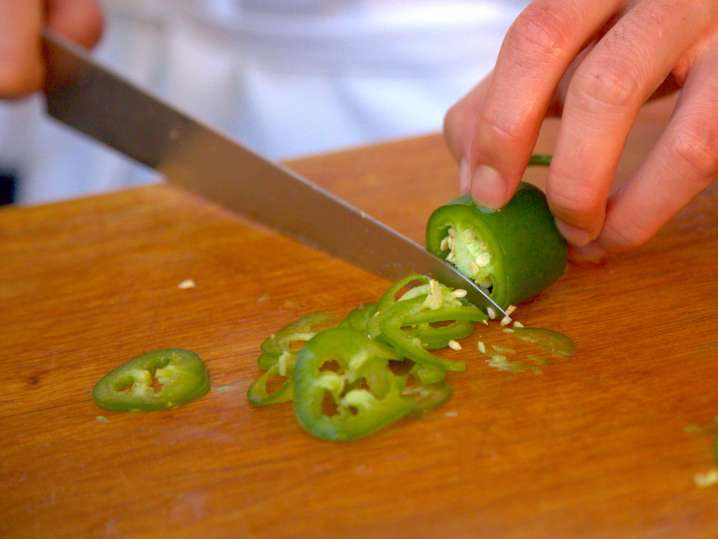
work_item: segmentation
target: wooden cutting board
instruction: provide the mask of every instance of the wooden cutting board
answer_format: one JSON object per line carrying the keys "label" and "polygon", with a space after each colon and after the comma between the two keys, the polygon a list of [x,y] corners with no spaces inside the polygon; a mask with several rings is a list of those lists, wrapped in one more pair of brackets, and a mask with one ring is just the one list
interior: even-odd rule
{"label": "wooden cutting board", "polygon": [[[708,437],[683,432],[688,424],[709,422],[718,411],[718,353],[715,254],[718,250],[718,189],[705,193],[644,249],[599,267],[570,267],[562,280],[517,313],[525,323],[555,328],[573,337],[579,350],[571,360],[545,367],[542,374],[498,372],[487,365],[471,341],[451,356],[467,360],[469,371],[449,377],[456,391],[450,403],[418,420],[406,420],[367,440],[343,445],[318,441],[303,433],[294,421],[291,404],[253,410],[244,393],[259,371],[255,362],[260,342],[277,328],[309,311],[327,310],[342,315],[356,305],[377,299],[389,282],[236,218],[204,201],[167,186],[152,186],[57,204],[0,211],[0,364],[3,372],[0,395],[0,537],[105,537],[488,538],[706,538],[718,536],[718,487],[697,489],[692,476],[712,468]],[[439,137],[433,136],[295,161],[291,166],[419,241],[430,210],[456,195],[456,170]],[[201,353],[210,370],[213,388],[206,398],[165,413],[106,413],[95,407],[89,392],[98,378],[133,355],[161,347],[185,347]],[[621,171],[628,175],[654,141],[664,120],[656,112],[647,114],[635,131]],[[538,148],[550,149],[557,127],[548,123]],[[509,336],[496,332],[483,338],[498,343]],[[197,282],[194,289],[177,288],[185,278]]]}

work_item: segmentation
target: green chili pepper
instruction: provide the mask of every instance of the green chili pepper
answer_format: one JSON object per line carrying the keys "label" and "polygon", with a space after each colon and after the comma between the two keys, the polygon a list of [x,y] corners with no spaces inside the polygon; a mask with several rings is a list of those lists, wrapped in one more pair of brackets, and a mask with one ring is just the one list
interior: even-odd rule
{"label": "green chili pepper", "polygon": [[[322,439],[338,441],[354,440],[368,435],[420,409],[414,400],[401,396],[402,385],[399,378],[391,372],[387,361],[399,358],[394,351],[350,328],[336,328],[323,331],[310,340],[299,353],[294,374],[294,410],[299,423],[307,432]],[[335,366],[336,370],[327,370],[327,366]],[[327,402],[331,410],[323,409]]]}
{"label": "green chili pepper", "polygon": [[[413,399],[416,403],[420,411],[428,411],[437,408],[445,403],[451,398],[452,392],[451,386],[443,380],[426,382],[424,380],[426,377],[422,370],[421,366],[416,365],[410,370],[409,374],[403,381],[404,386],[401,392],[402,396]],[[413,385],[407,385],[414,378],[420,383]]]}
{"label": "green chili pepper", "polygon": [[[298,320],[285,326],[265,340],[261,346],[262,352],[258,359],[259,366],[265,371],[248,389],[247,396],[250,403],[255,406],[265,406],[292,400],[293,396],[292,374],[298,350],[292,347],[298,344],[302,346],[316,334],[315,326],[326,323],[334,317],[329,313],[315,313],[304,316]],[[283,380],[280,386],[272,392],[268,392],[267,386],[275,377]]]}
{"label": "green chili pepper", "polygon": [[[449,340],[466,336],[471,332],[471,325],[466,323],[487,319],[485,315],[476,307],[454,295],[451,289],[423,275],[411,275],[394,284],[378,302],[376,312],[368,319],[368,335],[389,345],[406,357],[426,367],[422,381],[442,379],[434,369],[461,371],[465,369],[464,362],[444,360],[428,352],[427,348],[445,347]],[[450,322],[447,327],[432,327],[431,323]],[[406,290],[412,284],[418,285]]]}
{"label": "green chili pepper", "polygon": [[[248,400],[253,405],[259,407],[289,401],[293,399],[293,387],[291,371],[284,374],[280,374],[278,365],[275,364],[261,374],[259,378],[249,386],[247,393]],[[269,392],[267,388],[268,384],[274,378],[280,378],[284,381],[276,390]]]}
{"label": "green chili pepper", "polygon": [[[404,328],[410,326],[435,322],[460,320],[473,322],[486,319],[486,315],[473,305],[450,305],[432,309],[424,306],[426,299],[420,296],[416,298],[400,302],[384,314],[379,316],[381,328],[381,334],[384,340],[404,356],[422,365],[453,371],[465,371],[465,364],[461,361],[451,361],[440,358],[427,351],[420,338],[410,335]],[[441,331],[441,328],[435,328],[431,331]]]}
{"label": "green chili pepper", "polygon": [[210,387],[208,373],[200,357],[194,352],[178,349],[165,349],[144,354],[132,359],[123,365],[113,370],[98,381],[93,390],[93,398],[100,407],[110,410],[121,411],[151,411],[164,410],[184,404],[207,393]]}
{"label": "green chili pepper", "polygon": [[345,320],[341,323],[339,327],[345,327],[367,334],[369,321],[375,313],[377,309],[377,304],[366,304],[368,305],[363,305],[351,311],[347,316]]}
{"label": "green chili pepper", "polygon": [[513,336],[520,340],[538,345],[551,354],[559,357],[568,358],[575,352],[575,344],[569,337],[551,329],[522,327],[523,328],[513,328]]}
{"label": "green chili pepper", "polygon": [[427,224],[426,235],[427,247],[429,251],[453,264],[463,273],[483,287],[490,290],[492,298],[503,307],[530,299],[559,278],[565,269],[567,252],[567,245],[557,229],[543,193],[532,185],[523,182],[509,204],[499,210],[493,210],[479,206],[467,195],[437,209],[432,213]]}
{"label": "green chili pepper", "polygon": [[468,321],[460,320],[455,320],[444,326],[435,327],[428,323],[417,324],[416,327],[405,329],[405,332],[408,336],[418,338],[419,340],[426,349],[442,349],[448,346],[449,341],[462,339],[472,334],[474,329],[474,324]]}
{"label": "green chili pepper", "polygon": [[[283,354],[290,354],[295,355],[299,348],[316,334],[315,326],[322,325],[332,320],[333,314],[320,312],[306,315],[295,321],[283,327],[278,331],[266,339],[260,346],[261,354],[258,359],[258,364],[263,370],[267,370],[273,365],[278,363]],[[293,345],[301,345],[294,348]]]}

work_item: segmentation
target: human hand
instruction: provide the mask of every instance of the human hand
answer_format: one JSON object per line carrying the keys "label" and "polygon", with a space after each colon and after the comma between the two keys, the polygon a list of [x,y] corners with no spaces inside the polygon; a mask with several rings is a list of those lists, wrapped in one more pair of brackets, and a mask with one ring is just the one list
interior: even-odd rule
{"label": "human hand", "polygon": [[[535,0],[521,14],[507,32],[494,71],[448,111],[445,121],[445,135],[451,152],[460,163],[462,189],[487,206],[500,207],[510,200],[522,177],[545,115],[560,115],[562,120],[547,183],[547,197],[559,229],[573,247],[574,258],[599,260],[608,253],[629,250],[646,242],[676,213],[713,182],[718,170],[718,2],[714,0]],[[671,122],[635,175],[618,191],[610,193],[617,164],[630,129],[642,105],[653,96],[682,88]]]}
{"label": "human hand", "polygon": [[94,46],[102,35],[103,19],[97,0],[0,0],[0,98],[16,98],[35,92],[42,87],[45,71],[41,35],[44,28],[48,27],[83,46],[88,47]]}

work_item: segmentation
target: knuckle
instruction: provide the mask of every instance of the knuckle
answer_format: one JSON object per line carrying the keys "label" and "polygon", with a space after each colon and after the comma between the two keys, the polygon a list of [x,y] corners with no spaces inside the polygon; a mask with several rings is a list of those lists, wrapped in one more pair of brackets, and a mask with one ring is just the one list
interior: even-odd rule
{"label": "knuckle", "polygon": [[522,57],[534,60],[545,57],[552,58],[567,48],[570,42],[570,33],[572,14],[559,3],[549,2],[537,2],[528,6],[517,18],[508,30],[505,41],[507,48],[513,51]]}
{"label": "knuckle", "polygon": [[596,197],[588,184],[580,181],[563,182],[558,186],[549,180],[547,196],[552,211],[561,218],[572,223],[586,225],[591,224],[592,217],[597,211]]}
{"label": "knuckle", "polygon": [[694,126],[678,129],[673,142],[673,154],[690,170],[692,174],[706,188],[712,181],[714,176],[718,170],[718,126],[708,121],[702,120]]}
{"label": "knuckle", "polygon": [[460,104],[456,104],[449,109],[444,117],[443,128],[444,137],[453,156],[459,159],[467,150],[467,139],[470,139],[470,134],[468,126],[469,120],[467,117],[468,113]]}
{"label": "knuckle", "polygon": [[577,71],[569,88],[569,98],[578,102],[578,106],[589,111],[599,111],[624,109],[640,102],[641,96],[639,80],[633,70],[622,68],[617,61],[580,67]]}
{"label": "knuckle", "polygon": [[494,107],[486,107],[480,113],[479,124],[484,134],[488,134],[493,140],[498,141],[499,145],[509,148],[513,148],[523,140],[523,134],[525,131],[525,124],[520,115],[513,114],[502,111]]}
{"label": "knuckle", "polygon": [[458,130],[458,127],[462,121],[461,113],[457,103],[449,108],[444,117],[443,124],[443,130],[445,135],[448,136],[452,135],[454,132]]}

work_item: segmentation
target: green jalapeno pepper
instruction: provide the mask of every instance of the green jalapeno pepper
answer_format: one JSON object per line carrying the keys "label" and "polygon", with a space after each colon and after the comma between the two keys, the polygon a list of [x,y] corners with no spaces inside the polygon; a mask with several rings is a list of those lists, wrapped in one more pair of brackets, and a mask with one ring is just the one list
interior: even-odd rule
{"label": "green jalapeno pepper", "polygon": [[[481,310],[456,296],[452,290],[423,275],[411,275],[395,283],[379,301],[376,312],[369,322],[369,335],[380,339],[394,348],[404,356],[420,364],[426,368],[422,373],[423,382],[439,379],[435,369],[457,371],[465,371],[465,363],[458,361],[451,361],[442,359],[429,352],[426,348],[438,348],[440,344],[456,338],[462,338],[470,333],[470,323],[487,319]],[[412,283],[420,283],[397,298],[398,293]],[[449,326],[432,328],[431,323],[450,322]]]}
{"label": "green jalapeno pepper", "polygon": [[[401,396],[402,386],[400,379],[392,373],[388,365],[389,360],[398,358],[397,354],[389,348],[349,328],[336,328],[323,331],[308,342],[298,355],[294,376],[294,412],[301,426],[310,434],[326,440],[343,441],[354,440],[368,435],[419,409],[415,400]],[[324,410],[325,399],[327,399],[332,410]],[[328,364],[334,366],[336,370],[324,370]]]}
{"label": "green jalapeno pepper", "polygon": [[[464,370],[464,362],[442,359],[427,350],[447,347],[450,341],[468,336],[473,331],[473,323],[488,318],[481,310],[464,299],[465,291],[453,290],[424,275],[411,275],[393,284],[376,304],[365,305],[351,311],[339,327],[316,333],[313,325],[327,321],[326,315],[311,315],[285,327],[263,343],[259,366],[266,370],[250,388],[248,396],[251,403],[258,406],[293,400],[295,414],[301,426],[309,433],[323,439],[339,441],[364,437],[404,417],[438,407],[451,397],[451,387],[444,380],[446,370]],[[268,382],[278,376],[285,376],[282,386],[276,391],[267,391]],[[307,342],[297,354],[290,346],[295,341]],[[395,362],[407,364],[392,367]]]}
{"label": "green jalapeno pepper", "polygon": [[93,398],[100,407],[116,411],[151,411],[164,410],[184,404],[207,393],[210,387],[208,374],[205,365],[197,354],[188,350],[174,349],[165,349],[144,354],[132,359],[123,365],[113,370],[98,381],[93,390]]}
{"label": "green jalapeno pepper", "polygon": [[493,210],[477,205],[467,194],[435,210],[428,220],[426,232],[427,250],[453,264],[463,273],[490,292],[493,299],[503,307],[530,299],[558,279],[566,267],[567,245],[557,229],[543,193],[537,188],[527,183],[522,183],[513,198],[504,208]]}
{"label": "green jalapeno pepper", "polygon": [[368,305],[363,305],[351,311],[347,316],[345,320],[341,323],[339,327],[347,327],[355,330],[361,333],[367,334],[369,321],[375,313],[377,309],[377,304],[366,304]]}
{"label": "green jalapeno pepper", "polygon": [[446,325],[435,327],[428,323],[416,324],[414,327],[406,328],[405,333],[410,337],[417,338],[424,348],[431,350],[447,348],[449,342],[453,340],[460,340],[472,334],[475,326],[472,322],[463,320],[454,320]]}
{"label": "green jalapeno pepper", "polygon": [[[450,399],[452,394],[452,388],[445,380],[432,380],[420,365],[416,364],[410,371],[407,377],[403,378],[403,388],[401,392],[402,396],[415,400],[419,410],[423,412],[435,409],[442,405]],[[409,384],[413,377],[418,383],[410,386]]]}
{"label": "green jalapeno pepper", "polygon": [[[248,389],[247,396],[250,403],[255,406],[265,406],[292,400],[293,396],[292,374],[298,349],[292,347],[297,344],[302,345],[316,335],[315,327],[328,322],[333,318],[331,314],[325,313],[314,313],[305,316],[285,326],[265,340],[261,346],[261,354],[258,359],[259,366],[265,371]],[[283,383],[275,390],[270,392],[267,387],[270,381],[279,377]]]}
{"label": "green jalapeno pepper", "polygon": [[315,326],[326,324],[334,317],[330,314],[321,312],[306,315],[293,322],[288,324],[266,339],[260,346],[261,354],[258,359],[258,364],[263,370],[267,370],[273,365],[277,364],[284,354],[286,360],[286,354],[296,355],[296,350],[302,346],[292,347],[297,344],[302,345],[313,337],[317,333]]}

